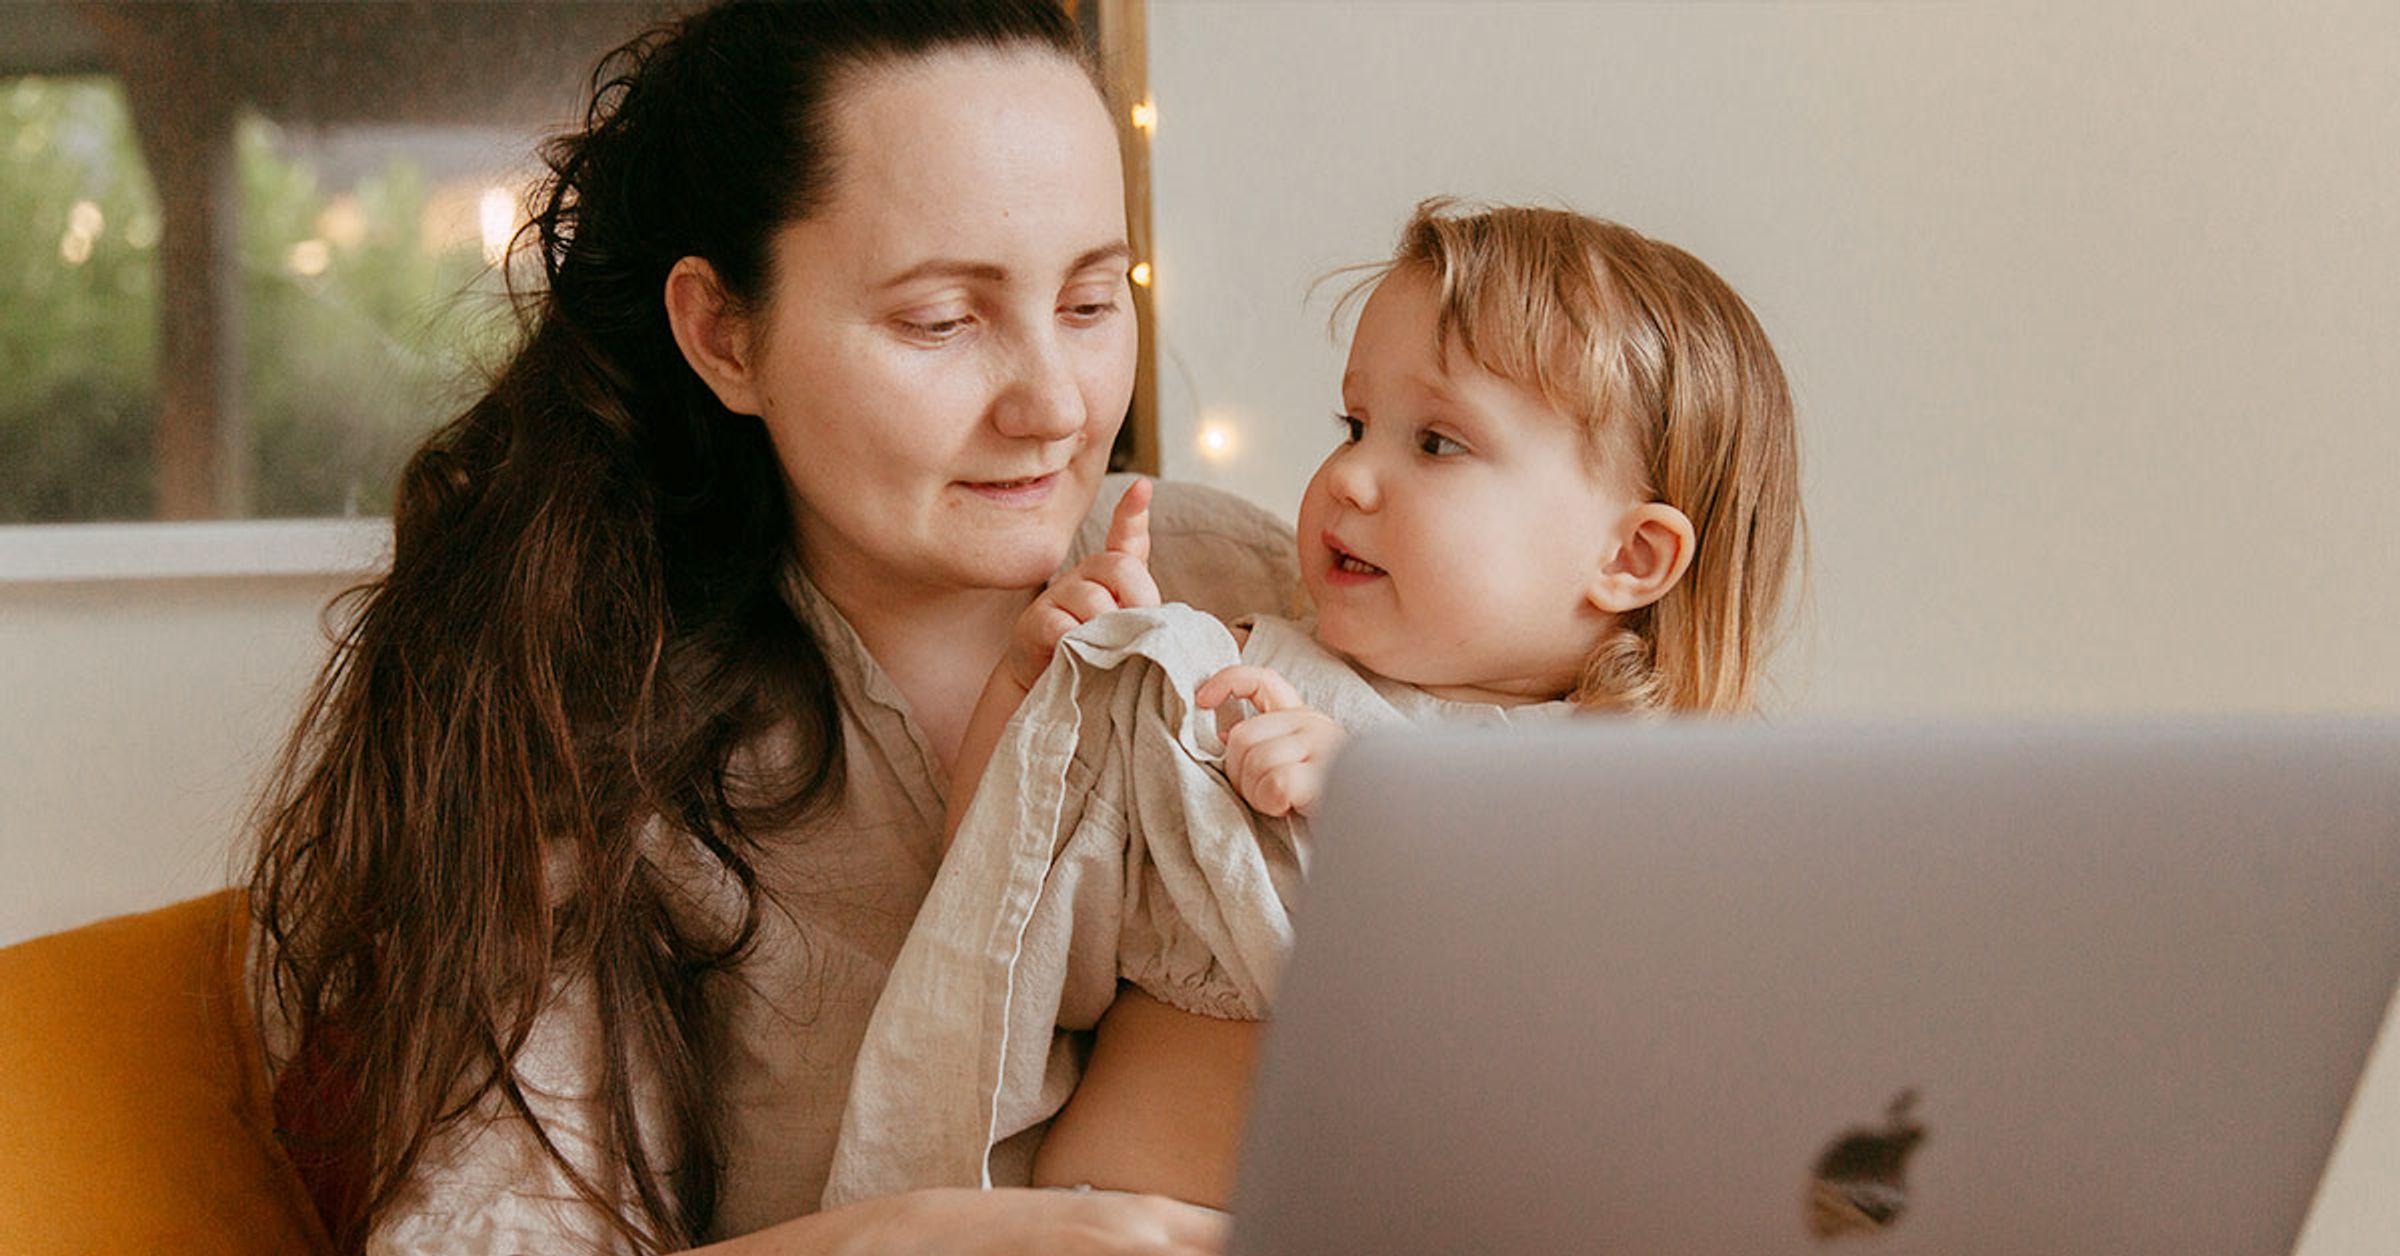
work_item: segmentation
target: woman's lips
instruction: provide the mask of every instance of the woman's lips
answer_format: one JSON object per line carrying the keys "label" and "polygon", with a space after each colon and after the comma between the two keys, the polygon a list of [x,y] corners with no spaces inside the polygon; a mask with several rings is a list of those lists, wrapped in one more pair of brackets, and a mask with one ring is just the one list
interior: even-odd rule
{"label": "woman's lips", "polygon": [[1036,505],[1046,500],[1055,489],[1061,473],[1052,472],[1044,475],[1022,479],[998,481],[960,481],[961,486],[988,501],[1004,506],[1019,507]]}

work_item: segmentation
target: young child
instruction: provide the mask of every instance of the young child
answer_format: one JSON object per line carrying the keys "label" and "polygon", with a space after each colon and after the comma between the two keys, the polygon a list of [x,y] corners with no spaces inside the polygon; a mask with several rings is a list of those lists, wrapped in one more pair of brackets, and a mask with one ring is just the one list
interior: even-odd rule
{"label": "young child", "polygon": [[1027,612],[963,742],[950,816],[955,841],[863,1047],[827,1203],[914,1185],[1025,1182],[1155,1192],[1221,1208],[1227,1200],[1259,1022],[1266,1016],[1313,810],[1334,754],[1360,726],[1441,719],[1505,724],[1575,712],[1740,714],[1752,708],[1801,531],[1793,410],[1779,364],[1755,317],[1723,280],[1686,253],[1617,225],[1558,210],[1424,203],[1407,224],[1395,256],[1372,272],[1341,385],[1340,442],[1307,485],[1297,539],[1313,625],[1261,618],[1231,628],[1160,600],[1145,571],[1147,484],[1124,494],[1104,546],[1053,584]]}

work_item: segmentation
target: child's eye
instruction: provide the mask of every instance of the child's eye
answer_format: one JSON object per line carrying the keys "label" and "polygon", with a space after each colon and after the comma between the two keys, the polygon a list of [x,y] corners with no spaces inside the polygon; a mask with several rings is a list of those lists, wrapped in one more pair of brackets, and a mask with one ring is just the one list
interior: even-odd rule
{"label": "child's eye", "polygon": [[1444,457],[1468,452],[1467,447],[1457,441],[1431,429],[1427,429],[1419,434],[1419,448],[1425,454],[1436,457]]}
{"label": "child's eye", "polygon": [[1335,413],[1334,420],[1344,430],[1344,443],[1355,443],[1363,438],[1363,421],[1349,414]]}

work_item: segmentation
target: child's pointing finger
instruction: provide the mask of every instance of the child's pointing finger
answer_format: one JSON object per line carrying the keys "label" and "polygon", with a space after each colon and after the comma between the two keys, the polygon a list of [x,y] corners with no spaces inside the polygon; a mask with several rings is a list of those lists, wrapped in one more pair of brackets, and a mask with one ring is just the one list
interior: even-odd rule
{"label": "child's pointing finger", "polygon": [[1147,478],[1139,478],[1129,487],[1116,505],[1105,544],[1108,551],[1124,554],[1141,562],[1147,563],[1150,554],[1149,507],[1152,497],[1152,481]]}

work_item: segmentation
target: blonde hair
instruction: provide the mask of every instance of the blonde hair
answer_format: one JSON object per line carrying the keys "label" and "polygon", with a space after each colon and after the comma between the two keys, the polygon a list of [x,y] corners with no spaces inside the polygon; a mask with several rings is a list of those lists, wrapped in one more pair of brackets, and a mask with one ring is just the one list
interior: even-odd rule
{"label": "blonde hair", "polygon": [[1739,713],[1755,709],[1765,660],[1783,633],[1789,582],[1805,561],[1793,404],[1780,363],[1754,313],[1725,281],[1689,253],[1615,223],[1557,209],[1517,206],[1466,207],[1446,197],[1419,203],[1389,261],[1377,264],[1341,299],[1343,307],[1397,270],[1421,272],[1438,284],[1437,351],[1446,356],[1454,345],[1483,370],[1530,388],[1582,427],[1597,465],[1639,478],[1630,488],[1684,512],[1697,532],[1697,550],[1683,578],[1654,605],[1623,615],[1586,661],[1572,699],[1581,706],[1650,712]]}

